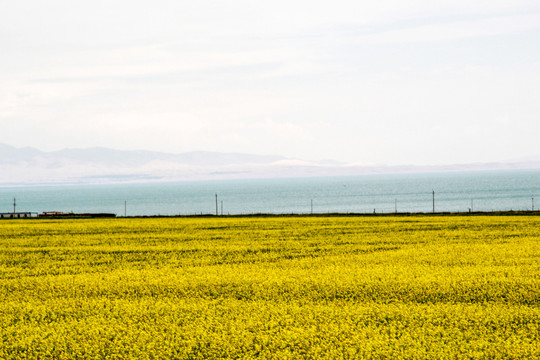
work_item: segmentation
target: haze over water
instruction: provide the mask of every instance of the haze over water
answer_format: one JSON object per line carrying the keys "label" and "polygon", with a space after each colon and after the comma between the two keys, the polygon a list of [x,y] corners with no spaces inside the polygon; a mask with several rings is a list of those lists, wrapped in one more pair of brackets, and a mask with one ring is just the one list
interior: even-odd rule
{"label": "haze over water", "polygon": [[218,212],[226,214],[243,214],[266,213],[280,214],[295,213],[310,213],[313,199],[313,213],[388,213],[396,211],[403,212],[432,212],[432,191],[435,191],[435,211],[468,212],[472,205],[473,211],[530,210],[533,205],[533,198],[540,195],[540,170],[522,171],[383,175],[286,179],[240,180],[131,184],[6,187],[0,188],[0,212],[13,212],[13,198],[17,198],[17,211],[41,212],[46,211],[83,212],[108,212],[123,216],[126,210],[127,216],[146,215],[171,215],[216,214],[216,194],[218,194]]}

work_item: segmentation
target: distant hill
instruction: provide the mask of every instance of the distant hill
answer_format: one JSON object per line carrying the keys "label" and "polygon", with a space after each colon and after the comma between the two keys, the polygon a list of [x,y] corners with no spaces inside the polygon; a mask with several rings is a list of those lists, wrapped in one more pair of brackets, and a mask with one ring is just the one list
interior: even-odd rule
{"label": "distant hill", "polygon": [[18,148],[0,143],[0,185],[13,185],[61,183],[104,183],[166,181],[254,178],[330,176],[395,173],[432,172],[540,168],[540,158],[531,158],[499,163],[484,163],[437,166],[396,166],[348,164],[330,160],[316,161],[307,161],[275,155],[258,155],[237,153],[199,152],[192,152],[177,154],[147,151],[123,151],[99,147],[83,149],[65,149],[48,153],[31,147]]}
{"label": "distant hill", "polygon": [[263,155],[256,155],[236,153],[198,152],[191,152],[180,154],[173,154],[160,152],[144,151],[128,151],[116,150],[100,147],[81,149],[67,149],[51,152],[43,152],[30,147],[18,148],[3,144],[0,144],[0,164],[5,163],[17,163],[19,162],[43,164],[45,162],[52,164],[57,164],[64,161],[73,161],[83,163],[120,166],[138,166],[143,165],[151,161],[161,160],[197,166],[219,166],[250,163],[259,164],[271,163],[277,161],[286,160],[286,158],[281,156]]}

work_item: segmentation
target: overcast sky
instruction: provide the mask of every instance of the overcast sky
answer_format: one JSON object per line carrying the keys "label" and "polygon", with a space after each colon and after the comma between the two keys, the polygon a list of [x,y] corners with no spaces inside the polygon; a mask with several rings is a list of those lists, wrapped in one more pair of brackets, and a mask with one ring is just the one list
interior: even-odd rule
{"label": "overcast sky", "polygon": [[374,1],[352,0],[319,1],[315,0],[144,1],[138,0],[19,0],[0,2],[0,142],[21,147],[32,146],[42,150],[100,146],[126,150],[141,149],[179,153],[199,150],[282,155],[309,160],[332,159],[357,163],[398,164],[441,164],[496,161],[540,155],[540,1],[536,0],[382,0]]}

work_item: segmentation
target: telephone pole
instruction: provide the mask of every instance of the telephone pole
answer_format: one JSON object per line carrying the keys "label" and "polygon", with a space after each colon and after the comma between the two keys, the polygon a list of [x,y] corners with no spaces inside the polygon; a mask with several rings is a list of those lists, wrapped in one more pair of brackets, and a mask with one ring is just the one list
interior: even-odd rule
{"label": "telephone pole", "polygon": [[216,216],[218,216],[219,215],[218,210],[218,196],[216,192],[215,196],[216,212]]}
{"label": "telephone pole", "polygon": [[14,198],[13,201],[13,214],[17,213],[16,212],[16,198]]}

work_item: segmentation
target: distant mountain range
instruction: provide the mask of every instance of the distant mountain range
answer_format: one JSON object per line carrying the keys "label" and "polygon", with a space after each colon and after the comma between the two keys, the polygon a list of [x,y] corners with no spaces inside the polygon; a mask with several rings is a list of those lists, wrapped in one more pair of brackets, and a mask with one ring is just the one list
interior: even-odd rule
{"label": "distant mountain range", "polygon": [[516,169],[540,169],[540,157],[499,163],[483,163],[437,166],[394,166],[350,164],[333,161],[306,161],[275,155],[257,155],[237,153],[195,152],[175,154],[147,151],[122,151],[103,148],[67,149],[51,152],[44,152],[30,147],[18,148],[0,143],[0,185],[9,185],[71,183],[107,183],[197,180],[252,178],[298,177],[321,176],[338,176],[372,174],[458,171]]}

